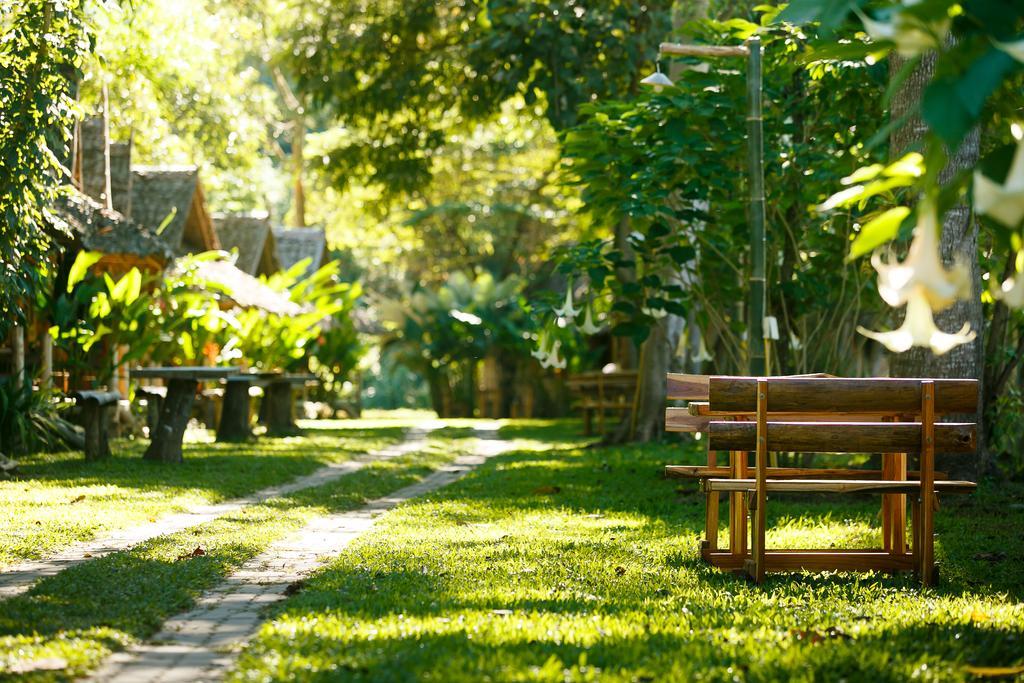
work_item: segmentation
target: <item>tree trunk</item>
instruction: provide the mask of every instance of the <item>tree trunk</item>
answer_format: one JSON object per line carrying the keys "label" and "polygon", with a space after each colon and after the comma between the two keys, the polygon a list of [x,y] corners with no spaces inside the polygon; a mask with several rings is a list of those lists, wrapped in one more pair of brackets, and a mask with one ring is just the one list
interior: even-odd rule
{"label": "tree trunk", "polygon": [[641,353],[641,362],[638,374],[638,387],[634,409],[632,435],[632,440],[643,442],[655,440],[661,437],[664,431],[667,385],[666,375],[668,374],[672,349],[676,347],[671,340],[669,316],[660,319],[652,329],[650,335],[643,345]]}
{"label": "tree trunk", "polygon": [[[983,379],[984,350],[981,338],[984,322],[980,293],[981,284],[978,257],[978,225],[969,207],[963,203],[954,207],[943,216],[940,250],[944,262],[949,265],[959,256],[969,263],[973,285],[971,298],[953,305],[935,316],[937,325],[943,330],[956,331],[967,321],[980,337],[972,343],[959,346],[942,356],[934,356],[929,349],[915,348],[906,353],[893,355],[890,362],[891,375],[906,377],[969,378]],[[891,106],[891,117],[896,120],[917,105],[924,89],[934,72],[936,55],[932,53],[923,58],[920,64],[893,96]],[[937,453],[936,468],[948,472],[954,477],[972,478],[987,468],[985,445],[982,441],[983,430],[979,430],[978,459]],[[892,133],[890,139],[890,156],[894,161],[918,146],[927,126],[917,115],[912,115],[907,122]],[[974,129],[966,138],[959,149],[951,153],[947,166],[939,176],[943,184],[958,172],[974,166],[979,158],[979,131]],[[893,55],[890,66],[890,77],[895,77],[904,61]],[[979,409],[977,415],[965,416],[980,423],[984,411],[981,402],[984,392],[979,386]]]}

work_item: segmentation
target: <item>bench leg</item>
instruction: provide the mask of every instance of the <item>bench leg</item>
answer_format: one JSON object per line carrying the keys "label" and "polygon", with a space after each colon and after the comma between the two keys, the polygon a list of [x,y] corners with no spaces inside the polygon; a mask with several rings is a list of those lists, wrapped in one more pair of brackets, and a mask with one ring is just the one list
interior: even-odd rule
{"label": "bench leg", "polygon": [[935,454],[934,431],[935,408],[934,403],[935,390],[933,380],[922,380],[922,431],[920,465],[920,508],[919,512],[920,553],[920,579],[924,586],[935,585],[934,547],[934,466]]}
{"label": "bench leg", "polygon": [[757,382],[757,415],[756,466],[755,470],[756,480],[756,488],[751,502],[752,512],[752,536],[751,543],[753,562],[747,563],[755,582],[759,584],[764,581],[766,568],[766,503],[767,499],[766,480],[768,461],[767,422],[767,411],[768,389],[766,380],[760,378]]}
{"label": "bench leg", "polygon": [[195,395],[199,385],[195,380],[175,379],[169,382],[166,398],[163,403],[157,428],[150,436],[151,443],[143,455],[144,459],[162,462],[178,463],[182,461],[182,441],[190,417]]}
{"label": "bench leg", "polygon": [[251,437],[250,424],[250,401],[249,390],[252,382],[231,379],[227,382],[220,419],[218,423],[216,441],[221,442],[244,442]]}
{"label": "bench leg", "polygon": [[[734,492],[730,494],[729,511],[730,552],[735,556],[747,556],[747,516],[746,501],[742,492]],[[740,451],[731,451],[730,456],[731,476],[735,479],[747,478],[747,453]]]}
{"label": "bench leg", "polygon": [[[718,537],[720,498],[719,492],[709,492],[705,492],[705,535],[702,544],[702,550],[709,552],[714,552],[718,550]],[[713,468],[717,463],[717,456],[715,452],[708,450],[707,465]]]}
{"label": "bench leg", "polygon": [[82,408],[85,433],[85,442],[84,449],[86,461],[94,461],[109,458],[111,454],[109,444],[107,429],[108,425],[109,407],[102,407],[96,401],[84,401]]}

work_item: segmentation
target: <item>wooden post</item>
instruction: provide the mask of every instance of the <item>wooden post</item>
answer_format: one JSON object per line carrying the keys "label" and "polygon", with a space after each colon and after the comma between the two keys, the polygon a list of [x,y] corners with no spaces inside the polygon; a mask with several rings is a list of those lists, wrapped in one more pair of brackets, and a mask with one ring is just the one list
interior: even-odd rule
{"label": "wooden post", "polygon": [[24,329],[21,325],[15,324],[12,329],[13,375],[13,384],[16,389],[22,388],[25,381],[25,352]]}
{"label": "wooden post", "polygon": [[757,426],[756,477],[755,500],[756,504],[752,544],[754,552],[754,568],[753,577],[756,583],[763,582],[765,573],[766,511],[767,488],[766,483],[767,457],[768,450],[767,437],[768,381],[760,378],[757,385]]}
{"label": "wooden post", "polygon": [[921,380],[921,404],[921,425],[920,488],[919,530],[920,538],[919,572],[922,585],[929,586],[935,584],[934,549],[934,497],[935,423],[935,391],[934,382],[930,380]]}
{"label": "wooden post", "polygon": [[41,340],[42,348],[42,364],[40,378],[40,384],[42,388],[47,389],[52,388],[53,382],[53,339],[48,330],[45,330]]}

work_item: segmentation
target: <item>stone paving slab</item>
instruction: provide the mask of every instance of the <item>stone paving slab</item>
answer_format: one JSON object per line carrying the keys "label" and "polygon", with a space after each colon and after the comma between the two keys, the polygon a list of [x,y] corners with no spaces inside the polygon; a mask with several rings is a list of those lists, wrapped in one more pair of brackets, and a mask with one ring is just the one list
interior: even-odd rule
{"label": "stone paving slab", "polygon": [[361,469],[371,462],[398,457],[424,448],[430,432],[442,427],[441,423],[427,422],[413,427],[407,431],[402,442],[344,462],[329,464],[309,474],[285,483],[269,487],[245,496],[216,504],[198,506],[186,512],[174,513],[159,518],[155,521],[116,531],[104,537],[74,544],[66,549],[45,559],[29,561],[12,566],[0,574],[0,601],[26,592],[38,581],[79,563],[121,551],[159,536],[176,533],[208,522],[251,505],[313,487],[318,487]]}
{"label": "stone paving slab", "polygon": [[495,429],[479,430],[477,446],[473,454],[457,458],[453,463],[431,474],[419,482],[377,499],[356,510],[316,518],[295,534],[275,543],[263,553],[246,563],[216,588],[204,594],[193,609],[166,622],[162,631],[149,642],[113,655],[90,680],[118,683],[169,683],[177,681],[196,683],[221,680],[233,664],[236,652],[256,633],[263,621],[263,610],[269,604],[285,598],[288,586],[308,575],[345,549],[354,539],[371,528],[383,513],[402,503],[451,484],[491,457],[510,449],[511,444],[497,440]]}

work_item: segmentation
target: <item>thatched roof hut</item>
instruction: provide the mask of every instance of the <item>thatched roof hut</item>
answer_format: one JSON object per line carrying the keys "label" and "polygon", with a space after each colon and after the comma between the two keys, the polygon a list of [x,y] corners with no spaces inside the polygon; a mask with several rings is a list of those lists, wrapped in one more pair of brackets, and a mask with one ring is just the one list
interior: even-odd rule
{"label": "thatched roof hut", "polygon": [[264,213],[218,214],[214,216],[214,225],[223,250],[237,250],[238,256],[236,266],[244,272],[254,276],[263,275],[268,276],[281,269],[277,253],[276,243],[268,214]]}
{"label": "thatched roof hut", "polygon": [[104,253],[100,266],[116,272],[126,270],[136,265],[145,269],[160,270],[174,255],[163,240],[148,228],[126,218],[119,212],[105,208],[95,200],[79,192],[72,192],[69,196],[61,197],[53,206],[55,220],[61,222],[73,239],[85,249]]}
{"label": "thatched roof hut", "polygon": [[207,209],[197,166],[162,166],[158,167],[133,167],[131,175],[131,217],[136,221],[155,229],[168,220],[160,235],[176,255],[220,249],[220,244]]}
{"label": "thatched roof hut", "polygon": [[327,263],[328,258],[325,230],[321,227],[299,228],[286,228],[280,227],[273,230],[277,246],[277,255],[282,269],[287,269],[305,259],[311,259],[306,271],[307,276]]}
{"label": "thatched roof hut", "polygon": [[161,270],[173,256],[172,250],[156,233],[154,227],[131,220],[131,180],[130,165],[131,143],[109,143],[106,117],[102,115],[83,120],[80,125],[73,173],[81,192],[75,191],[57,200],[52,207],[53,222],[82,248],[103,253],[98,268],[121,273],[134,266],[150,270]]}

